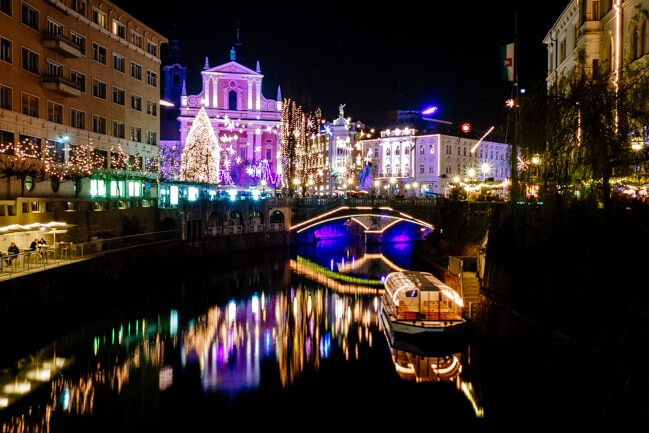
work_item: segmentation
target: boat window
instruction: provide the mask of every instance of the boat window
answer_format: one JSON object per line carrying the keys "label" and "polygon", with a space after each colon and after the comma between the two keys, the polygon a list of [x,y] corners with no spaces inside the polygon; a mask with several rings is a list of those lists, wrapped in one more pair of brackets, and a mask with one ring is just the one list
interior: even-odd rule
{"label": "boat window", "polygon": [[418,290],[414,289],[406,291],[406,294],[405,294],[407,298],[417,297],[418,295]]}

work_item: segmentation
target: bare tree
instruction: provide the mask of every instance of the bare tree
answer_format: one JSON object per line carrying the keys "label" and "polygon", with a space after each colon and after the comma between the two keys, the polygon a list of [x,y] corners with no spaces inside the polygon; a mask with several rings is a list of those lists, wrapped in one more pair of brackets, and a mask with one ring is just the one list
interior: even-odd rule
{"label": "bare tree", "polygon": [[543,172],[548,184],[570,192],[573,197],[576,190],[579,196],[592,204],[606,208],[610,207],[612,184],[633,171],[633,142],[641,135],[646,142],[645,132],[649,122],[649,74],[646,68],[628,68],[620,77],[613,74],[603,74],[595,77],[584,73],[578,76],[558,79],[548,92],[547,105],[547,126],[546,131],[547,143],[543,156]]}

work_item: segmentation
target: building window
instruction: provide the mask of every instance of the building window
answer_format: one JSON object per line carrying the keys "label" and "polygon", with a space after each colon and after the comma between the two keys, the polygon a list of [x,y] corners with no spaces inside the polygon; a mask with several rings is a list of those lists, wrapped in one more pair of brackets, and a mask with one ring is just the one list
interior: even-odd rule
{"label": "building window", "polygon": [[152,55],[157,57],[158,55],[158,45],[155,43],[149,40],[147,40],[147,52]]}
{"label": "building window", "polygon": [[22,155],[29,158],[39,158],[41,155],[41,138],[27,135],[23,134],[19,134],[19,144]]}
{"label": "building window", "polygon": [[39,30],[39,12],[31,8],[30,6],[23,3],[22,6],[22,23],[33,29],[37,31]]}
{"label": "building window", "polygon": [[157,116],[157,103],[153,102],[155,101],[147,100],[147,114],[154,116]]}
{"label": "building window", "polygon": [[86,51],[86,41],[84,37],[76,33],[72,32],[71,31],[70,37],[72,41],[79,45],[81,49],[80,48],[81,53],[85,55]]}
{"label": "building window", "polygon": [[102,134],[106,134],[106,118],[99,116],[93,115],[92,119],[93,121],[93,132]]}
{"label": "building window", "polygon": [[420,145],[419,152],[420,155],[424,155],[424,146],[422,145]]}
{"label": "building window", "polygon": [[422,165],[424,164],[420,165],[419,169],[419,173],[422,174],[426,173],[425,172],[424,169],[424,165]]}
{"label": "building window", "polygon": [[125,58],[117,53],[113,53],[113,68],[118,71],[124,73],[125,71]]}
{"label": "building window", "polygon": [[80,129],[85,129],[85,113],[81,111],[75,109],[71,109],[70,112],[71,114],[70,123],[72,127]]}
{"label": "building window", "polygon": [[128,166],[133,168],[137,170],[141,170],[142,168],[142,164],[143,160],[141,156],[137,155],[129,155],[128,158]]}
{"label": "building window", "polygon": [[2,12],[10,16],[12,16],[12,0],[0,0],[0,12]]}
{"label": "building window", "polygon": [[146,133],[146,143],[150,145],[157,145],[157,133],[154,131],[147,130]]}
{"label": "building window", "polygon": [[123,106],[125,105],[125,91],[122,89],[115,87],[113,87],[113,103]]}
{"label": "building window", "polygon": [[599,6],[599,1],[593,1],[592,4],[592,20],[597,21],[599,21],[600,17]]}
{"label": "building window", "polygon": [[125,125],[123,122],[113,121],[113,136],[120,138],[125,138]]}
{"label": "building window", "polygon": [[142,80],[142,68],[141,66],[137,64],[132,62],[131,65],[131,76],[136,79],[138,80]]}
{"label": "building window", "polygon": [[111,28],[112,33],[122,39],[125,39],[125,26],[117,20],[113,20],[112,23],[112,30]]}
{"label": "building window", "polygon": [[94,149],[93,151],[94,159],[94,163],[96,167],[101,168],[108,168],[108,151],[99,149]]}
{"label": "building window", "polygon": [[55,162],[65,162],[65,158],[67,150],[66,143],[57,141],[47,140],[46,143],[46,152],[49,158],[50,158]]}
{"label": "building window", "polygon": [[132,126],[131,129],[131,134],[130,136],[131,140],[140,142],[141,140],[141,128],[136,126]]}
{"label": "building window", "polygon": [[104,82],[98,81],[100,80],[93,79],[92,84],[92,88],[93,96],[94,96],[101,99],[106,100],[107,94],[107,84]]}
{"label": "building window", "polygon": [[63,66],[48,59],[47,64],[47,73],[48,75],[60,77],[63,76]]}
{"label": "building window", "polygon": [[12,102],[12,89],[8,87],[0,85],[0,108],[10,110],[12,110],[13,105]]}
{"label": "building window", "polygon": [[9,40],[2,37],[0,37],[0,61],[3,61],[7,63],[12,63],[12,42]]}
{"label": "building window", "polygon": [[36,53],[25,48],[22,48],[22,67],[23,69],[36,74],[39,74],[39,55]]}
{"label": "building window", "polygon": [[101,46],[96,43],[93,42],[92,46],[92,50],[93,60],[105,65],[107,60],[106,59],[106,48]]}
{"label": "building window", "polygon": [[63,34],[63,26],[60,24],[49,19],[48,20],[48,32],[55,34]]}
{"label": "building window", "polygon": [[132,95],[131,98],[131,107],[132,109],[137,111],[141,111],[141,97],[136,95]]}
{"label": "building window", "polygon": [[97,9],[93,8],[92,15],[92,21],[96,24],[103,28],[107,28],[107,15],[103,12]]}
{"label": "building window", "polygon": [[157,86],[157,73],[153,72],[155,71],[147,70],[147,84],[148,84],[155,87]]}
{"label": "building window", "polygon": [[72,70],[70,73],[70,78],[73,82],[77,84],[79,88],[79,90],[85,93],[86,88],[85,87],[85,75],[79,72]]}
{"label": "building window", "polygon": [[70,0],[70,8],[72,9],[81,15],[85,17],[86,17],[87,4],[86,0]]}
{"label": "building window", "polygon": [[38,113],[39,111],[39,98],[35,96],[26,93],[22,93],[21,98],[21,113],[33,117],[39,117]]}
{"label": "building window", "polygon": [[141,49],[143,48],[142,41],[142,37],[139,33],[135,32],[131,32],[131,43],[137,47]]}
{"label": "building window", "polygon": [[63,105],[50,101],[48,101],[48,121],[60,124],[63,124]]}
{"label": "building window", "polygon": [[4,130],[0,130],[0,147],[3,151],[3,153],[8,154],[7,151],[10,150],[13,155],[14,132]]}

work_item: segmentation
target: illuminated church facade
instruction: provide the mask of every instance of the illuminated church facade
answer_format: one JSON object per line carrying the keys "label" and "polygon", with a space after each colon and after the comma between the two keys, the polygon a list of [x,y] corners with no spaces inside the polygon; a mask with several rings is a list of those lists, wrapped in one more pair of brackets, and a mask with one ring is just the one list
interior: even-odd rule
{"label": "illuminated church facade", "polygon": [[[263,75],[258,60],[254,70],[237,62],[234,47],[230,53],[230,61],[221,65],[210,67],[207,57],[201,75],[202,90],[194,95],[188,95],[186,89],[186,69],[178,63],[163,68],[165,84],[164,99],[174,104],[172,127],[162,126],[161,155],[161,169],[163,178],[170,180],[193,180],[182,179],[180,167],[184,150],[193,125],[199,113],[203,108],[213,129],[219,154],[220,175],[217,183],[226,186],[254,187],[267,184],[270,189],[281,184],[281,165],[278,160],[282,106],[281,90],[278,85],[277,93],[274,99],[264,97],[262,90]],[[176,126],[177,131],[170,130]],[[178,48],[171,46],[172,51]]]}

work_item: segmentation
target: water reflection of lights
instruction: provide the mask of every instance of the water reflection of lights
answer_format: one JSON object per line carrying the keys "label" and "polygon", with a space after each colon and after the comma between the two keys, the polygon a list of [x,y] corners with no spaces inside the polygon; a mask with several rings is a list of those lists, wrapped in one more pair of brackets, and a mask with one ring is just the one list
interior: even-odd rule
{"label": "water reflection of lights", "polygon": [[[364,352],[360,346],[372,346],[370,327],[378,324],[376,289],[372,289],[373,296],[344,295],[309,283],[297,285],[288,290],[271,293],[255,293],[247,298],[233,300],[207,308],[205,313],[181,320],[177,311],[122,323],[93,336],[86,337],[89,349],[81,363],[94,366],[88,373],[66,373],[69,362],[59,355],[45,362],[33,363],[22,369],[19,378],[12,376],[0,390],[0,407],[9,407],[17,398],[33,391],[36,385],[49,382],[51,386],[50,401],[41,404],[42,414],[32,413],[28,417],[33,425],[47,426],[52,414],[57,410],[76,416],[93,413],[99,409],[98,395],[123,394],[134,378],[138,377],[136,388],[144,381],[160,392],[170,389],[183,377],[182,369],[197,367],[204,391],[234,394],[260,386],[263,359],[271,359],[276,363],[281,385],[287,387],[296,382],[305,371],[317,371],[323,361],[335,353],[349,360],[358,359]],[[14,417],[15,423],[24,423],[25,414]],[[180,366],[174,366],[173,356],[181,360]]]}
{"label": "water reflection of lights", "polygon": [[326,268],[316,264],[300,256],[295,260],[290,261],[291,270],[297,274],[302,275],[327,287],[339,293],[370,294],[376,293],[377,288],[383,288],[383,280],[367,279],[361,278],[330,271]]}
{"label": "water reflection of lights", "polygon": [[481,404],[479,396],[472,383],[464,379],[462,375],[463,369],[462,359],[465,354],[461,352],[436,353],[428,352],[415,344],[398,340],[391,342],[388,333],[383,330],[390,349],[393,363],[396,372],[402,380],[418,383],[428,383],[432,382],[443,383],[454,383],[457,390],[462,393],[471,406],[477,418],[484,418],[484,409]]}
{"label": "water reflection of lights", "polygon": [[52,359],[41,362],[39,355],[35,355],[24,359],[17,363],[18,371],[13,374],[5,373],[0,378],[0,389],[3,394],[0,397],[0,408],[6,408],[19,399],[28,394],[41,384],[50,381],[53,374],[61,371],[65,364],[65,358],[53,356]]}

